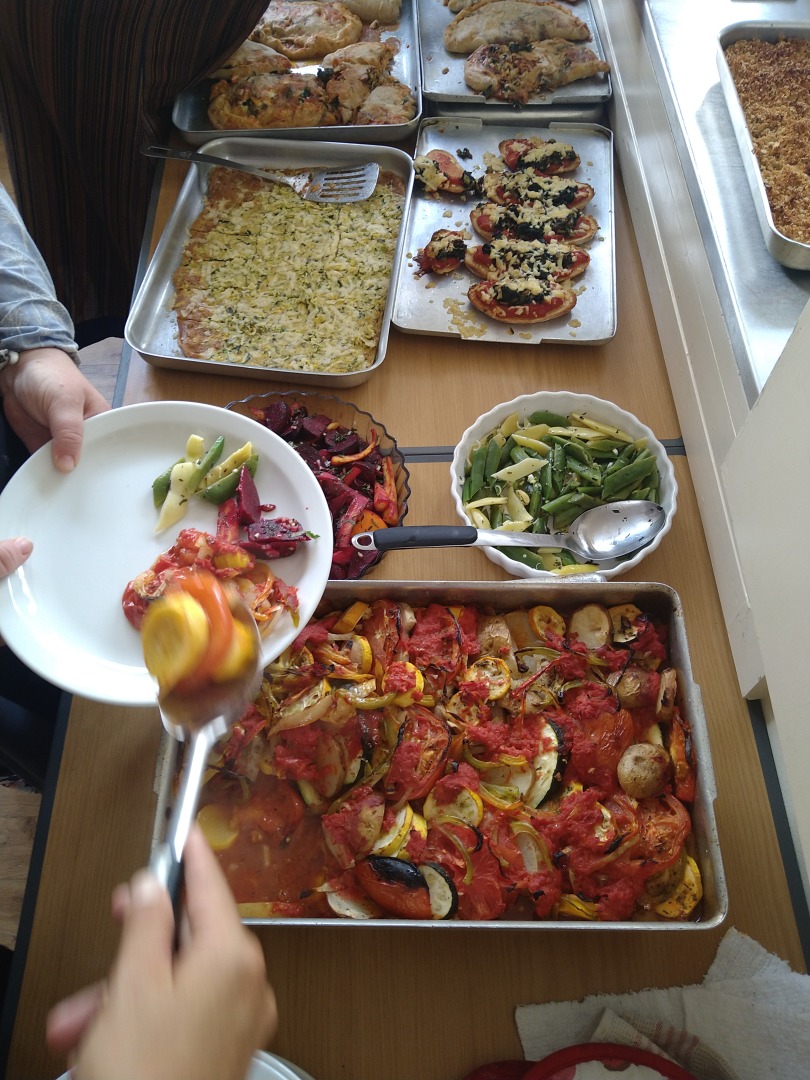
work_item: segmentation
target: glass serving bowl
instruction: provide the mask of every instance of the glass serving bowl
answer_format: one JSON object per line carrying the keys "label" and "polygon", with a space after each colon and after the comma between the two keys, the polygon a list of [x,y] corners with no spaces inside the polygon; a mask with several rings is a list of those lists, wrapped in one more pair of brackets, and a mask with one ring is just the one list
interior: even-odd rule
{"label": "glass serving bowl", "polygon": [[[370,414],[351,403],[333,396],[301,391],[279,391],[252,395],[229,403],[226,408],[250,417],[274,431],[296,448],[317,475],[319,468],[317,456],[303,446],[313,447],[313,442],[297,433],[289,435],[290,427],[295,428],[295,423],[285,422],[286,409],[292,415],[303,408],[309,418],[323,416],[358,435],[367,443],[371,437],[372,431],[376,432],[380,457],[389,458],[392,464],[396,491],[398,524],[402,524],[407,514],[410,491],[410,475],[396,441],[383,424]],[[330,579],[358,579],[380,562],[383,552],[361,552],[352,548],[348,563],[345,554],[336,548],[330,572]],[[340,527],[342,509],[334,492],[324,490],[332,513],[334,540]],[[329,470],[335,475],[344,477],[351,468],[351,463]]]}

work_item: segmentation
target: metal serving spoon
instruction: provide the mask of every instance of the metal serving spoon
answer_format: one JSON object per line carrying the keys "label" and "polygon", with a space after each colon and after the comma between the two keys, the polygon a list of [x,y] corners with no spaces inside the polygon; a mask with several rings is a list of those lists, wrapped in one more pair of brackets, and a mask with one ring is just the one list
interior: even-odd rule
{"label": "metal serving spoon", "polygon": [[189,741],[184,763],[180,789],[172,810],[164,841],[155,848],[149,866],[169,893],[178,918],[182,883],[182,861],[185,844],[196,813],[200,790],[209,754],[215,743],[226,735],[256,695],[260,687],[263,669],[260,636],[254,619],[242,602],[232,602],[233,615],[247,626],[254,640],[255,658],[253,665],[238,677],[219,683],[209,682],[192,695],[160,694],[158,700],[162,720],[168,732],[180,741]]}
{"label": "metal serving spoon", "polygon": [[656,503],[640,500],[627,500],[597,506],[582,513],[573,523],[567,532],[544,534],[478,529],[472,526],[428,526],[394,527],[356,534],[352,539],[353,546],[362,551],[382,551],[407,548],[478,546],[554,549],[564,548],[585,562],[600,563],[630,554],[651,542],[666,523],[666,511]]}

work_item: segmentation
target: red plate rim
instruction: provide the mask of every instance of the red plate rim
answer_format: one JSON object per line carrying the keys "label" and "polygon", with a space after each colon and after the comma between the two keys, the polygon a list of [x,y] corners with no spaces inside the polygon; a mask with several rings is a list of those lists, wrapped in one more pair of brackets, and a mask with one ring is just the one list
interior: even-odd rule
{"label": "red plate rim", "polygon": [[567,1047],[551,1054],[531,1067],[524,1075],[523,1080],[551,1080],[556,1072],[563,1068],[591,1061],[612,1060],[635,1064],[645,1065],[658,1071],[660,1075],[668,1080],[697,1080],[694,1076],[677,1064],[657,1054],[642,1049],[615,1043],[594,1042]]}

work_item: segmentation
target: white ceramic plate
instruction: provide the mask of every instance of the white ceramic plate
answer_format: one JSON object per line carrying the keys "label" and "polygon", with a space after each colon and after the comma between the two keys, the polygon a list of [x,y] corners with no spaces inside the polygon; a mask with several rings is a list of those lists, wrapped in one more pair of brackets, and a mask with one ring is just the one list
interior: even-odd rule
{"label": "white ceramic plate", "polygon": [[[61,476],[52,465],[50,444],[40,449],[25,462],[0,494],[0,519],[3,536],[26,535],[34,541],[34,552],[23,566],[0,583],[0,636],[31,669],[67,691],[111,704],[147,706],[156,703],[155,687],[143,664],[139,635],[124,617],[120,600],[126,584],[173,544],[182,527],[216,531],[216,506],[192,498],[187,515],[175,526],[155,535],[156,512],[152,502],[151,481],[183,455],[188,435],[198,433],[209,443],[224,434],[226,455],[250,439],[259,455],[256,483],[262,503],[275,503],[277,515],[293,517],[318,536],[290,557],[273,562],[274,573],[298,589],[301,627],[312,615],[328,579],[332,552],[332,527],[327,502],[311,470],[284,441],[249,418],[218,407],[190,402],[159,402],[126,406],[87,420],[81,462],[71,474]],[[298,630],[287,612],[281,612],[264,639],[263,656],[268,664],[293,640]]]}
{"label": "white ceramic plate", "polygon": [[666,523],[651,543],[630,557],[602,565],[597,573],[560,576],[551,572],[538,570],[510,558],[494,548],[481,548],[487,557],[514,576],[542,580],[581,580],[586,576],[592,579],[607,579],[625,573],[639,564],[646,555],[657,548],[671,527],[677,504],[677,483],[673,468],[665,449],[651,430],[636,417],[609,401],[588,395],[559,391],[523,395],[501,404],[481,416],[465,431],[456,447],[451,465],[451,493],[458,515],[466,525],[471,522],[464,510],[461,495],[467,459],[471,447],[496,428],[512,413],[518,412],[521,418],[543,409],[567,416],[572,412],[586,413],[594,420],[616,426],[635,438],[647,438],[647,447],[655,453],[660,475],[659,501],[666,512]]}
{"label": "white ceramic plate", "polygon": [[[311,1076],[285,1059],[263,1051],[257,1051],[251,1061],[245,1080],[312,1080]],[[64,1073],[57,1080],[70,1080],[72,1074]]]}

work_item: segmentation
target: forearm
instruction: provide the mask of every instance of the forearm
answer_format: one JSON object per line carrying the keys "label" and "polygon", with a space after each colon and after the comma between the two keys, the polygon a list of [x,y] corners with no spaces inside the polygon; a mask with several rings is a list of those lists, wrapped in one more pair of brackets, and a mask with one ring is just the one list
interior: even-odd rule
{"label": "forearm", "polygon": [[15,206],[5,190],[0,186],[0,349],[19,354],[34,349],[53,347],[65,351],[75,359],[77,351],[72,322],[67,311],[56,299],[52,281],[46,266],[24,227]]}

